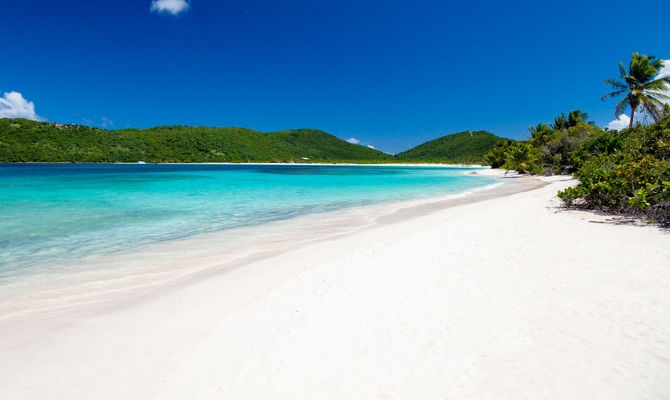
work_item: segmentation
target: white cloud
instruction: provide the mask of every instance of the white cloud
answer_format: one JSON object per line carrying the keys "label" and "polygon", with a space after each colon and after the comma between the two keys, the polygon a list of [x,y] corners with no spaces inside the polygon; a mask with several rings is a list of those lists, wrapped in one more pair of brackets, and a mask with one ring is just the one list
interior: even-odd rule
{"label": "white cloud", "polygon": [[114,128],[116,127],[114,123],[111,119],[108,118],[103,116],[101,119],[101,127],[105,128],[109,127]]}
{"label": "white cloud", "polygon": [[23,98],[22,94],[13,90],[12,92],[6,92],[3,97],[0,97],[0,118],[22,118],[39,121],[46,121],[46,119],[36,114],[34,103]]}
{"label": "white cloud", "polygon": [[173,15],[177,15],[182,12],[187,10],[190,6],[186,0],[152,0],[151,7],[150,11],[161,13],[168,13]]}
{"label": "white cloud", "polygon": [[655,79],[661,78],[666,76],[670,76],[670,60],[663,60],[664,62],[664,66],[659,72]]}
{"label": "white cloud", "polygon": [[365,142],[360,140],[353,137],[350,138],[346,140],[346,141],[350,143],[368,147],[368,148],[375,149],[375,147],[368,142]]}
{"label": "white cloud", "polygon": [[[670,60],[663,60],[664,62],[664,67],[660,70],[658,75],[654,78],[657,79],[665,77],[670,76]],[[670,100],[666,99],[661,99],[662,102],[670,104]],[[670,96],[670,90],[663,93],[666,95]]]}
{"label": "white cloud", "polygon": [[621,130],[627,128],[628,128],[630,121],[630,117],[625,114],[621,114],[617,119],[610,122],[607,126],[608,129],[613,130]]}

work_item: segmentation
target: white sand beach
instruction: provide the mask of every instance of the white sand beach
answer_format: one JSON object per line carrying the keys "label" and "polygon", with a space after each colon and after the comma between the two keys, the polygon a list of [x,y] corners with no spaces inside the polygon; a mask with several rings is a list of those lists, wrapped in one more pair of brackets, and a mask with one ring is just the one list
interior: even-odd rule
{"label": "white sand beach", "polygon": [[32,314],[18,315],[0,320],[0,398],[5,399],[589,399],[670,399],[670,234],[654,227],[611,223],[610,218],[587,212],[560,210],[556,191],[575,182],[564,177],[554,177],[538,189],[418,213],[413,217],[391,218],[358,232],[302,246],[268,257],[259,257],[233,269],[203,273],[194,278],[118,300]]}

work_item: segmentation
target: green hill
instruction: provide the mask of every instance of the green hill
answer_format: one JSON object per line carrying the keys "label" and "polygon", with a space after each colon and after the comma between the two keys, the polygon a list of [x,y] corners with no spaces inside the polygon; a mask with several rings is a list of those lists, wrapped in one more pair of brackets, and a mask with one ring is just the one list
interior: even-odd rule
{"label": "green hill", "polygon": [[493,149],[499,141],[504,139],[486,131],[467,131],[465,132],[457,133],[444,136],[425,143],[403,152],[396,155],[396,160],[402,162],[432,162],[455,163],[478,163],[482,162],[483,156]]}
{"label": "green hill", "polygon": [[148,162],[299,162],[308,157],[310,162],[357,162],[362,163],[393,162],[393,156],[367,147],[349,143],[323,131],[307,129],[290,130],[266,133],[243,128],[224,128],[169,126],[141,129],[107,130],[77,125],[65,125],[19,119],[0,119],[0,162],[136,162],[141,160]]}

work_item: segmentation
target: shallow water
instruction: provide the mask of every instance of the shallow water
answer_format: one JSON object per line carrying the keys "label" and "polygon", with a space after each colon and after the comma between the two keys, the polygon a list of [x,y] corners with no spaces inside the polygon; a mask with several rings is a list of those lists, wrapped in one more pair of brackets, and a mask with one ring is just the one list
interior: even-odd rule
{"label": "shallow water", "polygon": [[437,196],[466,191],[494,183],[495,179],[466,175],[467,169],[423,167],[269,165],[96,165],[44,164],[36,165],[0,164],[0,283],[15,283],[27,274],[50,274],[53,270],[67,268],[88,257],[118,253],[210,232],[242,232],[238,228],[259,227],[277,221],[360,206],[389,203]]}

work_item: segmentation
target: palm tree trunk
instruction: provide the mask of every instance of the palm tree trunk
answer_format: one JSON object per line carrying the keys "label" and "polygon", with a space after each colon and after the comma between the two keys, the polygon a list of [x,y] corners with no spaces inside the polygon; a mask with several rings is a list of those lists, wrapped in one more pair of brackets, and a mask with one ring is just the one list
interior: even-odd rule
{"label": "palm tree trunk", "polygon": [[629,129],[632,128],[633,124],[633,121],[635,113],[635,108],[631,107],[631,115],[629,125]]}

